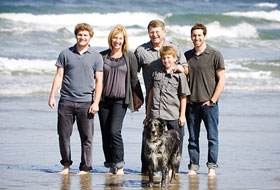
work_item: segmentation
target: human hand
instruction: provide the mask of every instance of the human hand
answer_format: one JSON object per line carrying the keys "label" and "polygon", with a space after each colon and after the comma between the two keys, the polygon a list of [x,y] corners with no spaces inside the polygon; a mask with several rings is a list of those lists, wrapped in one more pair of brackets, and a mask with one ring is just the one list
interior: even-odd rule
{"label": "human hand", "polygon": [[56,102],[54,97],[50,97],[48,103],[48,105],[51,106],[49,107],[53,109],[56,108]]}
{"label": "human hand", "polygon": [[99,107],[98,104],[93,103],[90,107],[89,109],[89,113],[95,114],[96,113],[99,111]]}

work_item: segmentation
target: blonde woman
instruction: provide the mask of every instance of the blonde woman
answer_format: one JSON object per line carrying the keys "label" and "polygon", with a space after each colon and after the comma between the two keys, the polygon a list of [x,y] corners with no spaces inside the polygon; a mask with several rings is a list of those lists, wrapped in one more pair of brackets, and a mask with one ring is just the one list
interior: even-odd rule
{"label": "blonde woman", "polygon": [[100,104],[99,117],[101,129],[103,145],[103,150],[105,158],[105,162],[104,163],[105,167],[110,168],[109,173],[123,175],[124,173],[123,166],[124,168],[124,150],[123,141],[121,133],[123,121],[128,107],[132,111],[137,111],[143,103],[143,95],[137,75],[138,64],[135,56],[132,52],[128,51],[128,44],[127,35],[125,27],[121,25],[116,25],[111,31],[108,37],[109,48],[101,53],[104,63],[103,71],[104,71],[102,98]]}

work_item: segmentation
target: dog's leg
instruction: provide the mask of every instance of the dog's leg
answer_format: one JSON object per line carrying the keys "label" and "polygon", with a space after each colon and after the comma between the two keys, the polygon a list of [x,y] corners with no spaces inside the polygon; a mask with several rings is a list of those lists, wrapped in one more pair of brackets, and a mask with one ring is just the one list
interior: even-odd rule
{"label": "dog's leg", "polygon": [[167,167],[163,167],[162,170],[162,174],[161,187],[165,187],[166,185],[166,177],[167,171]]}
{"label": "dog's leg", "polygon": [[153,168],[149,167],[149,182],[148,186],[151,187],[153,187]]}

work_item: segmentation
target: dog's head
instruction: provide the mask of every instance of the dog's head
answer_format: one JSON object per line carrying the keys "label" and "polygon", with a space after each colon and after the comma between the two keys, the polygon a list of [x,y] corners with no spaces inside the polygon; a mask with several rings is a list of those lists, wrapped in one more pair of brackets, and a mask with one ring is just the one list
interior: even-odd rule
{"label": "dog's head", "polygon": [[163,120],[159,118],[154,118],[156,119],[146,119],[144,122],[144,130],[145,136],[148,140],[153,141],[154,141],[160,137],[161,137],[165,130],[165,124],[164,120]]}

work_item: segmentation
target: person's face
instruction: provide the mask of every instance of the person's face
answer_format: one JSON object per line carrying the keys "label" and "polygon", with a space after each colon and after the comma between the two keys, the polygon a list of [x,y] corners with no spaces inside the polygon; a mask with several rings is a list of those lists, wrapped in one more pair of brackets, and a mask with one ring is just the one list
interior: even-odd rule
{"label": "person's face", "polygon": [[205,44],[206,37],[207,36],[203,34],[203,30],[201,29],[195,29],[197,30],[193,30],[192,33],[191,38],[194,45],[194,47],[200,47]]}
{"label": "person's face", "polygon": [[163,42],[165,37],[165,33],[166,31],[161,28],[163,27],[153,27],[155,28],[150,27],[148,33],[149,31],[149,37],[150,39],[153,44],[159,44]]}
{"label": "person's face", "polygon": [[76,36],[76,38],[78,46],[87,46],[89,43],[91,38],[89,32],[87,31],[79,31]]}
{"label": "person's face", "polygon": [[163,55],[161,59],[164,66],[166,70],[172,70],[176,61],[176,57],[174,57],[171,55]]}
{"label": "person's face", "polygon": [[115,34],[112,38],[112,45],[113,49],[121,49],[124,43],[124,35],[121,33],[117,33],[119,34]]}

